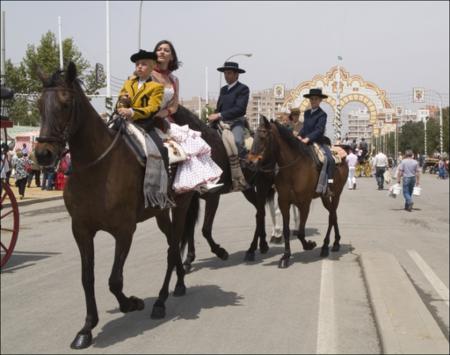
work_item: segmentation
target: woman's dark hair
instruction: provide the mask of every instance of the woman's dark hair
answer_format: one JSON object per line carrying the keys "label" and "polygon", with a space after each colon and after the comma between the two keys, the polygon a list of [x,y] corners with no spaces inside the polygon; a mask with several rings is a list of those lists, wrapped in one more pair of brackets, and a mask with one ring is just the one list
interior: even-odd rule
{"label": "woman's dark hair", "polygon": [[173,71],[177,70],[182,63],[178,59],[175,49],[173,45],[170,41],[166,40],[160,40],[156,45],[154,49],[155,54],[156,53],[159,46],[163,44],[168,44],[172,53],[173,59],[169,62],[168,66],[168,70],[172,72]]}

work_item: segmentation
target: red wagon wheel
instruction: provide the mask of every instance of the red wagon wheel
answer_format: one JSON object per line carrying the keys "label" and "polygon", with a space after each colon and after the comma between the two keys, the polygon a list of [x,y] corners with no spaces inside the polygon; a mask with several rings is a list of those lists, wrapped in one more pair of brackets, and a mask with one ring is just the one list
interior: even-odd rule
{"label": "red wagon wheel", "polygon": [[9,185],[1,181],[1,201],[0,205],[1,217],[1,262],[0,267],[3,267],[9,259],[14,249],[17,240],[19,228],[19,216],[18,205],[14,194]]}

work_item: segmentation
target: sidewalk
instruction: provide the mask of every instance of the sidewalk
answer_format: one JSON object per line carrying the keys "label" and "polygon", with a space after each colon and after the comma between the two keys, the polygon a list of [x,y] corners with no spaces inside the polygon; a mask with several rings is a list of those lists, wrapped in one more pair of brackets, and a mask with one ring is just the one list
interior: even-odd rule
{"label": "sidewalk", "polygon": [[[49,191],[45,190],[41,190],[41,188],[36,186],[34,180],[32,183],[30,188],[26,187],[25,192],[24,198],[21,200],[19,196],[18,190],[16,186],[14,186],[14,179],[9,180],[11,184],[10,186],[16,198],[17,202],[19,206],[32,204],[35,203],[53,200],[62,199],[63,190],[53,190]],[[9,206],[9,200],[7,197],[5,200],[5,206]]]}

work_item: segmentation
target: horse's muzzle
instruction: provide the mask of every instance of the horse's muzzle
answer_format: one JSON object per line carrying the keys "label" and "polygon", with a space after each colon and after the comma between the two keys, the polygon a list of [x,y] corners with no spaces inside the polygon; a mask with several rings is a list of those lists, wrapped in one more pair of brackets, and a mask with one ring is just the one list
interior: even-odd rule
{"label": "horse's muzzle", "polygon": [[262,155],[258,154],[249,153],[247,157],[248,162],[254,165],[257,165],[262,159]]}
{"label": "horse's muzzle", "polygon": [[35,156],[39,165],[44,166],[52,166],[55,162],[59,155],[59,149],[54,147],[53,145],[46,143],[39,143],[36,145],[35,152]]}

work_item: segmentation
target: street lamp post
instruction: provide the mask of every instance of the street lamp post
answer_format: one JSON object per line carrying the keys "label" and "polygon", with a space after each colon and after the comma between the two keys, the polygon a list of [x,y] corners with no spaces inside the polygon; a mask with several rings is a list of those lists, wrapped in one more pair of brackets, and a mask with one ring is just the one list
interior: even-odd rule
{"label": "street lamp post", "polygon": [[424,117],[424,153],[426,157],[428,156],[427,153],[427,121],[428,117]]}
{"label": "street lamp post", "polygon": [[138,51],[141,47],[141,22],[142,12],[143,0],[140,1],[139,13],[138,30]]}
{"label": "street lamp post", "polygon": [[336,110],[334,124],[334,131],[335,141],[340,141],[341,139],[341,128],[342,124],[341,117],[340,96],[340,61],[342,60],[342,56],[337,56],[338,62],[337,69],[336,84],[337,82],[336,101]]}
{"label": "street lamp post", "polygon": [[443,127],[442,108],[442,97],[440,93],[434,90],[426,90],[436,94],[439,98],[439,111],[440,109],[439,118],[439,122],[440,148],[440,154],[442,157],[443,151]]}
{"label": "street lamp post", "polygon": [[[238,56],[242,56],[251,57],[252,55],[252,53],[238,53],[233,55],[232,55],[225,60],[225,62],[229,61],[232,58]],[[222,74],[219,71],[219,92],[220,94],[221,84]]]}

